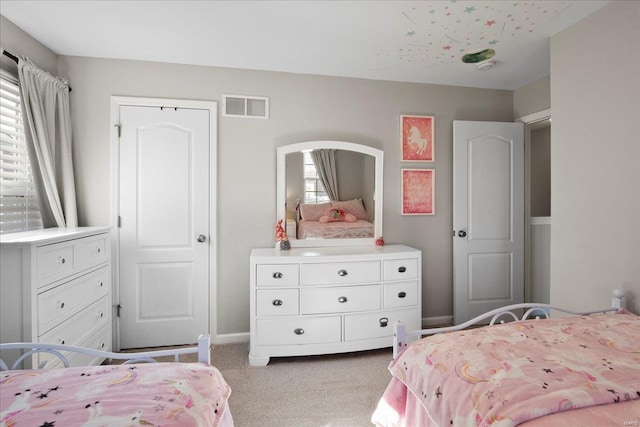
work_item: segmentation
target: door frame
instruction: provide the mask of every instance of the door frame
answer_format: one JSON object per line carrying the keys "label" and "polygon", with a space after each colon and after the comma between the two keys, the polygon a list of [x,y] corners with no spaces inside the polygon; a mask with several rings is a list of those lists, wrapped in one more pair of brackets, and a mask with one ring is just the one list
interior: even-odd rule
{"label": "door frame", "polygon": [[110,224],[114,231],[111,235],[112,243],[112,257],[113,323],[113,345],[114,351],[120,351],[120,320],[115,311],[120,298],[119,279],[119,235],[118,218],[120,210],[119,202],[120,194],[120,182],[119,117],[120,107],[128,106],[164,107],[208,110],[210,123],[209,132],[209,150],[210,154],[209,183],[210,193],[209,216],[210,244],[208,277],[209,287],[209,328],[213,343],[217,343],[217,212],[217,101],[211,101],[159,98],[116,96],[110,96]]}
{"label": "door frame", "polygon": [[531,130],[530,125],[546,120],[551,120],[551,108],[520,117],[514,121],[524,123],[524,213],[524,222],[525,226],[524,241],[524,292],[525,302],[531,302],[531,229],[531,215],[530,213],[531,205]]}

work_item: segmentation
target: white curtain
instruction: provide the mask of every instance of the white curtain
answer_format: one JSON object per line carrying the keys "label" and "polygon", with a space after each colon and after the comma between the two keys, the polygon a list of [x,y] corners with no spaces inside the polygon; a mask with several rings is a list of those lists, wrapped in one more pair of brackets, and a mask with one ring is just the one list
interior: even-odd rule
{"label": "white curtain", "polygon": [[33,176],[37,191],[44,227],[77,227],[77,214],[72,155],[71,126],[69,107],[69,88],[66,82],[38,68],[28,58],[20,57],[18,64],[18,77],[24,112],[26,117],[25,133],[31,161]]}
{"label": "white curtain", "polygon": [[311,154],[317,172],[321,182],[322,183],[327,194],[332,201],[339,201],[337,172],[335,158],[335,150],[329,149],[320,149],[318,150],[313,150]]}

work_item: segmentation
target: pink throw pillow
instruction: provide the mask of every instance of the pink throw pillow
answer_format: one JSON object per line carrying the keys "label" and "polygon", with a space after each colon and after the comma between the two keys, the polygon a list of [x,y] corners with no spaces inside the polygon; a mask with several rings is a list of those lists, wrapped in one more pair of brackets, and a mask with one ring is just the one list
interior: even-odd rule
{"label": "pink throw pillow", "polygon": [[324,215],[327,209],[332,206],[331,202],[324,202],[326,203],[314,204],[301,204],[300,209],[301,219],[309,221],[319,221],[320,217]]}
{"label": "pink throw pillow", "polygon": [[354,215],[357,219],[364,220],[368,220],[368,216],[361,199],[353,199],[348,201],[339,201],[333,202],[333,206],[346,212]]}

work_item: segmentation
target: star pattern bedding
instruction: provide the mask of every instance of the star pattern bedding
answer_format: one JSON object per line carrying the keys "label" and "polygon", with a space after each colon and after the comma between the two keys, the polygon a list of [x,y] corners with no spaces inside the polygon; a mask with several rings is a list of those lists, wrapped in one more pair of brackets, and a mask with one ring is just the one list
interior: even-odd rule
{"label": "star pattern bedding", "polygon": [[155,426],[232,426],[233,422],[227,404],[231,390],[219,371],[214,367],[199,363],[147,363],[149,364],[110,365],[43,370],[4,371],[0,373],[0,426],[13,427],[122,426],[144,425]]}
{"label": "star pattern bedding", "polygon": [[[410,425],[418,421],[420,425],[489,426],[512,426],[540,417],[569,410],[608,404],[607,409],[615,411],[616,403],[627,402],[624,406],[627,412],[620,412],[619,417],[629,416],[629,408],[640,409],[640,318],[627,312],[618,313],[517,322],[430,336],[408,346],[389,366],[393,378],[371,420],[378,425]],[[619,425],[635,420],[619,419]]]}

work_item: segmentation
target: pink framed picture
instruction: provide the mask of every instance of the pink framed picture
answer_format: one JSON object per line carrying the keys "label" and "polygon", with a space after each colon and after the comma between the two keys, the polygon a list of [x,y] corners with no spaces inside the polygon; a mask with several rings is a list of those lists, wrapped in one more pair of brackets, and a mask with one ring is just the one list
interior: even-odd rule
{"label": "pink framed picture", "polygon": [[401,169],[402,177],[402,215],[435,215],[435,169]]}
{"label": "pink framed picture", "polygon": [[401,161],[412,162],[435,162],[434,143],[434,116],[423,116],[401,115]]}

